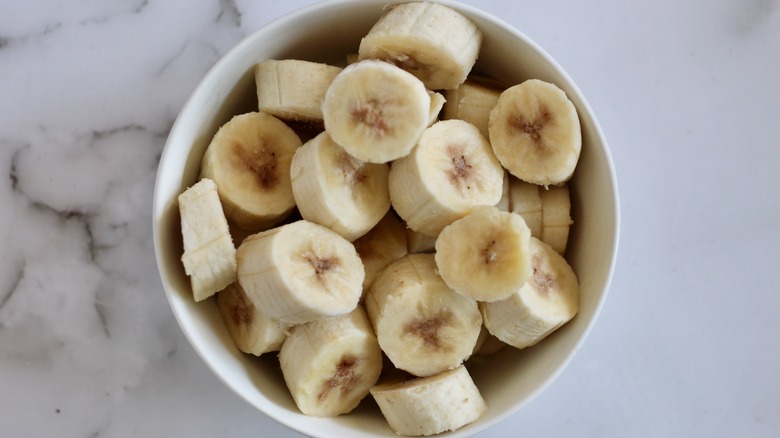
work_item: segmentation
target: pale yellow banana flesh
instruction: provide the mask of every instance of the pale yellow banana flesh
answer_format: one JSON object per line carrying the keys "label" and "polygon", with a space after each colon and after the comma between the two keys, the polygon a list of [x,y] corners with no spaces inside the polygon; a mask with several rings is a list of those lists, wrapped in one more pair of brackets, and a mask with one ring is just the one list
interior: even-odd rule
{"label": "pale yellow banana flesh", "polygon": [[521,215],[531,230],[531,235],[545,242],[560,254],[564,254],[567,246],[569,231],[573,221],[570,216],[571,204],[568,186],[564,184],[560,186],[553,186],[546,188],[525,182],[510,176],[509,199],[510,211]]}
{"label": "pale yellow banana flesh", "polygon": [[407,238],[405,225],[394,213],[390,212],[372,229],[354,242],[355,248],[360,256],[364,266],[365,274],[363,285],[364,293],[383,269],[391,262],[407,254]]}
{"label": "pale yellow banana flesh", "polygon": [[227,219],[243,228],[256,231],[269,228],[285,218],[295,206],[290,179],[290,165],[293,155],[302,144],[294,131],[277,118],[262,112],[254,112],[236,116],[220,128],[208,147],[201,164],[201,176],[215,181]]}
{"label": "pale yellow banana flesh", "polygon": [[355,309],[361,295],[365,269],[352,243],[328,228],[303,220],[302,220],[247,237],[237,251],[238,280],[252,302],[271,318],[290,324],[299,324],[318,319],[345,314]]}
{"label": "pale yellow banana flesh", "polygon": [[533,264],[531,277],[516,293],[506,299],[489,303],[484,301],[479,304],[483,317],[483,322],[490,332],[500,340],[517,348],[524,348],[534,345],[556,330],[574,317],[579,308],[579,285],[575,274],[565,259],[546,244],[535,238],[531,238],[531,259]]}
{"label": "pale yellow banana flesh", "polygon": [[314,321],[294,327],[281,349],[279,356],[280,364],[285,381],[298,407],[304,414],[321,417],[330,417],[348,413],[353,410],[368,393],[379,377],[382,367],[382,354],[371,326],[362,307],[358,306],[351,312],[346,315]]}
{"label": "pale yellow banana flesh", "polygon": [[303,218],[327,227],[335,231],[349,241],[353,241],[366,233],[382,219],[391,207],[388,188],[388,166],[384,164],[364,162],[353,157],[331,139],[327,132],[323,132],[299,148],[292,159],[290,171],[294,199]]}
{"label": "pale yellow banana flesh", "polygon": [[527,182],[544,186],[557,185],[567,181],[572,175],[579,158],[582,142],[579,121],[575,107],[563,91],[553,84],[535,79],[531,79],[503,91],[489,117],[489,135],[491,144],[501,164],[513,175]]}
{"label": "pale yellow banana flesh", "polygon": [[361,41],[359,49],[359,59],[382,59],[393,63],[415,75],[431,90],[452,89],[464,82],[475,62],[482,42],[482,33],[473,22],[458,12],[448,7],[433,2],[414,2],[392,6],[386,12]]}
{"label": "pale yellow banana flesh", "polygon": [[466,215],[477,205],[496,205],[502,196],[504,172],[486,140],[472,124],[458,120],[444,120],[436,123],[424,131],[417,145],[409,156],[393,162],[389,177],[390,196],[393,207],[410,229],[432,236],[437,236],[445,226]]}
{"label": "pale yellow banana flesh", "polygon": [[347,66],[333,81],[327,91],[322,107],[325,128],[331,137],[351,155],[363,161],[375,163],[385,163],[407,155],[411,150],[428,124],[431,110],[430,97],[422,82],[407,72],[382,61],[366,60]]}
{"label": "pale yellow banana flesh", "polygon": [[259,109],[282,119],[307,122],[312,121],[322,122],[322,115],[321,106],[326,92],[332,81],[341,70],[341,68],[324,64],[300,60],[287,59],[283,60],[266,60],[257,64],[254,69]]}
{"label": "pale yellow banana flesh", "polygon": [[468,215],[454,222],[443,229],[436,241],[435,259],[438,271],[444,281],[456,292],[479,301],[495,301],[504,299],[515,293],[526,281],[531,273],[530,242],[531,233],[521,216],[513,213],[504,212],[493,206],[478,206]]}
{"label": "pale yellow banana flesh", "polygon": [[445,97],[447,101],[443,109],[443,119],[460,119],[473,124],[479,129],[481,134],[487,138],[489,137],[488,124],[490,111],[494,108],[498,100],[501,90],[491,88],[473,81],[468,80],[453,90],[446,90]]}
{"label": "pale yellow banana flesh", "polygon": [[392,430],[399,435],[414,436],[427,436],[457,429],[478,419],[487,411],[487,405],[465,367],[461,366],[433,376],[395,383],[380,384],[370,390]]}
{"label": "pale yellow banana flesh", "polygon": [[236,252],[220,202],[215,184],[212,180],[204,178],[181,194],[178,199],[184,248],[182,259],[186,274],[190,277],[194,300],[201,301],[211,296],[235,281],[236,275]]}
{"label": "pale yellow banana flesh", "polygon": [[265,353],[279,350],[287,336],[288,325],[270,318],[252,304],[238,282],[234,282],[216,295],[217,306],[223,321],[235,345],[240,351],[258,356]]}
{"label": "pale yellow banana flesh", "polygon": [[429,376],[459,366],[471,353],[478,337],[481,325],[481,318],[476,301],[453,292],[436,273],[436,265],[432,254],[411,254],[394,261],[380,273],[365,296],[364,303],[382,349],[396,367],[418,376]]}

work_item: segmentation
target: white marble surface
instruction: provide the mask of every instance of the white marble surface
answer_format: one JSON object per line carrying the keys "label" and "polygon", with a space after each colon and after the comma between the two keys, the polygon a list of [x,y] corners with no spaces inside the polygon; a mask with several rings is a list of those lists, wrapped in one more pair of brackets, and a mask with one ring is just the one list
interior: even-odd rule
{"label": "white marble surface", "polygon": [[[780,146],[778,134],[780,107],[780,1],[769,0],[617,2],[604,0],[531,2],[465,1],[498,15],[538,42],[568,70],[594,108],[611,145],[621,190],[622,230],[619,259],[610,295],[594,330],[572,363],[552,386],[525,409],[479,436],[592,436],[597,437],[776,436],[780,430]],[[156,167],[168,131],[184,100],[210,66],[246,34],[307,1],[39,0],[1,0],[0,9],[0,217],[0,435],[9,437],[254,436],[299,436],[268,419],[230,392],[200,361],[181,332],[167,304],[154,264],[151,236],[151,200]]]}

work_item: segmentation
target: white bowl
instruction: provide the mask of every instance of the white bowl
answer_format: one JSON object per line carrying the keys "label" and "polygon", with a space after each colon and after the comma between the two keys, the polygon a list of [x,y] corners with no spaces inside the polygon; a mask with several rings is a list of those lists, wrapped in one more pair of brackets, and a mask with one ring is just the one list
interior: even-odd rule
{"label": "white bowl", "polygon": [[[202,359],[225,384],[263,413],[290,428],[311,436],[354,437],[369,435],[394,436],[370,396],[351,414],[334,418],[313,418],[300,414],[284,383],[275,353],[258,358],[243,354],[235,348],[221,320],[213,300],[195,304],[181,261],[182,245],[176,196],[196,181],[202,156],[217,128],[236,114],[257,110],[253,66],[260,60],[292,58],[343,64],[345,54],[357,52],[360,39],[380,16],[388,0],[335,0],[314,4],[278,19],[246,38],[219,61],[202,80],[182,109],[171,131],[159,165],[153,204],[153,226],[156,255],[162,282],[172,309],[183,331]],[[489,406],[487,413],[478,421],[448,435],[465,436],[484,430],[520,409],[552,382],[574,355],[594,323],[606,296],[616,258],[619,229],[619,215],[616,179],[607,143],[590,108],[572,80],[556,62],[525,35],[498,19],[474,8],[450,1],[441,1],[472,19],[484,32],[484,41],[475,69],[508,84],[518,83],[531,77],[555,83],[564,90],[577,108],[582,125],[583,143],[581,158],[570,186],[575,224],[571,233],[567,257],[578,276],[581,287],[581,308],[574,319],[538,345],[524,350],[508,348],[471,368],[472,376]]]}

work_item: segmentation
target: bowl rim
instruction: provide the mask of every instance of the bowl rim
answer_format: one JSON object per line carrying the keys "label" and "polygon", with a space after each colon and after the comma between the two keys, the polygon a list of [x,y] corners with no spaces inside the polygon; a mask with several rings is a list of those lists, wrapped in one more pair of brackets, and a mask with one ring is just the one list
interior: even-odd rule
{"label": "bowl rim", "polygon": [[[244,37],[213,64],[194,88],[180,109],[167,137],[158,165],[154,187],[152,215],[153,240],[158,274],[168,302],[180,328],[191,346],[214,375],[236,395],[275,422],[299,433],[308,434],[313,432],[303,428],[291,419],[273,414],[248,400],[222,376],[214,363],[193,338],[190,332],[183,329],[181,317],[173,300],[173,294],[169,287],[169,274],[163,269],[165,256],[162,249],[162,238],[159,223],[165,206],[160,193],[161,170],[170,158],[172,141],[193,106],[213,83],[218,82],[223,70],[238,56],[263,35],[322,9],[341,5],[374,3],[378,5],[385,5],[410,2],[407,0],[321,0],[278,16]],[[617,260],[620,232],[620,207],[618,182],[613,160],[607,140],[594,112],[577,85],[565,69],[540,46],[524,33],[498,17],[475,7],[453,0],[428,0],[453,8],[470,17],[477,17],[490,22],[524,43],[545,60],[555,72],[564,78],[569,88],[568,93],[573,93],[592,122],[593,134],[603,146],[609,182],[613,188],[610,194],[615,207],[612,219],[614,227],[612,243],[608,249],[610,256],[603,286],[592,316],[585,328],[579,334],[574,346],[557,365],[553,372],[522,400],[495,416],[472,425],[468,431],[468,435],[482,432],[506,420],[536,398],[556,380],[578,352],[598,319],[610,290]],[[464,436],[455,431],[446,436]]]}

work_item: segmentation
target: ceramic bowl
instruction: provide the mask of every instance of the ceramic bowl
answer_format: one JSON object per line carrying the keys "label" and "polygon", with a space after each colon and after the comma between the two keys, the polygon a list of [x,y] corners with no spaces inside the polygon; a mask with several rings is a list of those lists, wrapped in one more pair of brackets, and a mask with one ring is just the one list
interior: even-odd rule
{"label": "ceramic bowl", "polygon": [[[360,40],[381,15],[388,0],[334,0],[314,4],[273,21],[242,41],[213,66],[188,99],[172,128],[160,161],[154,194],[153,217],[154,242],[161,280],[171,307],[184,333],[202,359],[229,388],[270,418],[309,436],[360,437],[368,435],[394,436],[369,395],[352,414],[331,418],[306,417],[298,411],[285,385],[274,353],[256,357],[243,354],[235,348],[221,320],[214,300],[195,303],[180,259],[183,252],[177,202],[177,195],[196,182],[201,158],[216,130],[234,115],[257,110],[253,65],[262,60],[292,58],[343,64],[346,54],[357,52]],[[573,320],[534,347],[522,350],[507,347],[491,358],[469,367],[473,378],[490,408],[480,420],[448,435],[467,436],[489,428],[519,410],[549,385],[570,361],[593,325],[606,297],[616,257],[619,228],[618,194],[615,175],[607,143],[591,109],[572,79],[545,51],[519,31],[495,17],[469,6],[449,1],[441,1],[472,19],[484,33],[484,42],[474,71],[491,76],[507,84],[515,84],[532,77],[555,83],[564,90],[577,108],[581,123],[583,139],[582,154],[570,186],[575,224],[571,231],[567,258],[577,274],[581,285],[581,309]]]}

